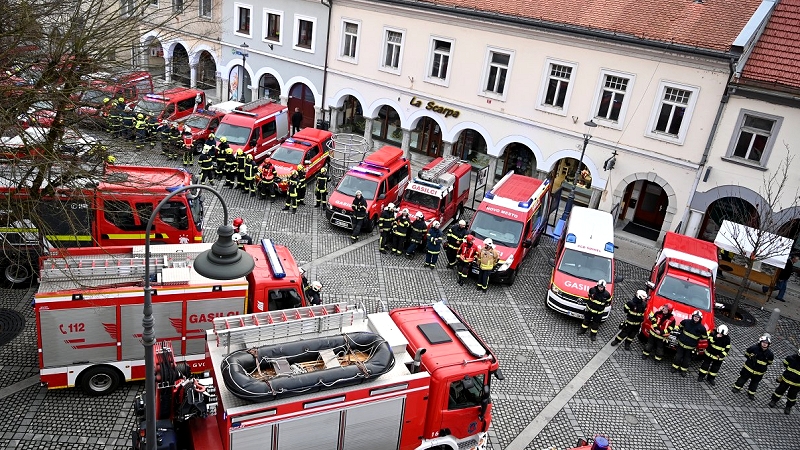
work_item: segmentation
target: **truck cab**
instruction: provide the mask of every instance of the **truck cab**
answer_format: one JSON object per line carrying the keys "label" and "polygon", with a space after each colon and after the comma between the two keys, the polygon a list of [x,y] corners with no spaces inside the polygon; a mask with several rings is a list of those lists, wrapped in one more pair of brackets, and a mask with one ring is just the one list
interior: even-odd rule
{"label": "truck cab", "polygon": [[304,128],[283,142],[275,150],[270,152],[266,160],[262,163],[262,167],[272,165],[276,170],[279,179],[278,186],[281,191],[285,193],[288,188],[287,180],[293,170],[296,170],[297,166],[302,164],[306,172],[306,180],[313,178],[321,168],[328,164],[333,135],[329,131],[310,128]]}
{"label": "truck cab", "polygon": [[197,108],[201,108],[205,103],[205,92],[198,89],[176,88],[172,88],[156,94],[146,94],[136,105],[134,109],[135,113],[154,117],[160,121],[173,121],[187,116],[193,113]]}
{"label": "truck cab", "polygon": [[179,121],[183,127],[183,131],[187,126],[192,136],[192,142],[195,153],[199,153],[209,135],[215,132],[225,114],[218,111],[198,109],[196,112]]}
{"label": "truck cab", "polygon": [[[532,247],[536,245],[545,229],[550,205],[550,182],[516,174],[510,171],[486,194],[477,209],[469,228],[469,233],[473,235],[477,245],[482,246],[485,239],[491,238],[496,249],[500,254],[500,262],[495,272],[490,276],[492,280],[510,285],[513,284],[522,261]],[[478,273],[477,265],[473,265],[473,274]]]}
{"label": "truck cab", "polygon": [[235,154],[241,149],[245,155],[252,154],[255,161],[260,162],[285,139],[289,133],[288,111],[287,107],[273,102],[266,97],[237,107],[224,116],[215,134],[218,145],[221,138],[225,136],[228,144]]}
{"label": "truck cab", "polygon": [[421,211],[428,225],[437,220],[444,229],[451,221],[460,219],[464,211],[464,204],[468,201],[471,176],[471,165],[449,156],[435,159],[421,169],[418,175],[411,180],[397,209],[407,208],[411,211]]}
{"label": "truck cab", "polygon": [[[715,285],[718,263],[716,246],[712,243],[669,231],[665,236],[662,248],[658,255],[647,284],[648,298],[645,317],[667,303],[672,303],[676,325],[690,316],[694,310],[700,310],[703,314],[702,322],[707,330],[714,330]],[[643,336],[649,336],[650,322],[646,319],[642,325]],[[698,352],[702,353],[708,344],[706,340],[701,340],[698,346]],[[677,337],[674,333],[670,337],[670,345],[674,347]]]}
{"label": "truck cab", "polygon": [[272,240],[262,239],[259,245],[245,245],[243,250],[252,256],[255,262],[255,267],[252,273],[247,276],[250,294],[250,303],[247,309],[253,313],[281,310],[306,306],[300,271],[293,256],[287,247],[275,245]]}

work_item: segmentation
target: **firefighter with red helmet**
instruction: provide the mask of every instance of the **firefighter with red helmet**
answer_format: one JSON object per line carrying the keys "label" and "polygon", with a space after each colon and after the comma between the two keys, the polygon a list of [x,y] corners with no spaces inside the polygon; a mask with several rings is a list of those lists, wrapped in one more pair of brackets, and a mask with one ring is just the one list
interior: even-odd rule
{"label": "firefighter with red helmet", "polygon": [[236,217],[238,218],[233,219],[232,225],[234,230],[234,233],[239,233],[241,225],[244,223],[244,219],[240,217]]}
{"label": "firefighter with red helmet", "polygon": [[467,278],[471,269],[472,264],[474,261],[477,254],[477,247],[474,243],[474,235],[467,235],[460,247],[457,254],[458,264],[458,284],[463,285]]}
{"label": "firefighter with red helmet", "polygon": [[611,296],[606,288],[606,280],[600,279],[595,286],[589,289],[588,296],[585,307],[583,321],[580,329],[577,334],[580,335],[585,334],[589,329],[591,341],[596,341],[600,324],[605,308],[608,307],[611,301]]}
{"label": "firefighter with red helmet", "polygon": [[765,334],[760,337],[759,342],[751,346],[745,351],[746,361],[740,372],[740,375],[736,381],[732,389],[732,393],[738,393],[749,380],[749,384],[747,393],[750,400],[754,400],[758,386],[768,368],[774,362],[774,354],[770,348],[771,342],[771,338],[769,334]]}
{"label": "firefighter with red helmet", "polygon": [[664,348],[675,325],[675,319],[673,315],[673,305],[670,303],[666,303],[659,309],[650,313],[648,318],[651,326],[647,342],[643,350],[642,359],[646,359],[650,356],[651,352],[655,351],[655,360],[658,361],[662,360],[664,353]]}
{"label": "firefighter with red helmet", "polygon": [[701,311],[695,310],[690,317],[681,321],[677,329],[677,345],[674,359],[670,370],[672,373],[679,372],[682,377],[688,377],[688,367],[691,357],[697,346],[700,340],[708,338],[708,331],[702,323],[702,319],[703,315]]}
{"label": "firefighter with red helmet", "polygon": [[620,330],[610,345],[615,346],[625,340],[625,350],[630,351],[631,343],[634,337],[638,333],[643,321],[646,305],[645,301],[647,297],[647,293],[643,290],[638,290],[635,296],[625,304],[624,309],[626,316],[625,321],[620,326]]}
{"label": "firefighter with red helmet", "polygon": [[709,384],[715,386],[715,379],[724,360],[730,351],[731,346],[731,342],[727,325],[720,324],[713,333],[709,333],[708,346],[704,354],[704,358],[699,370],[698,383],[706,379]]}
{"label": "firefighter with red helmet", "polygon": [[785,370],[778,379],[779,384],[772,395],[769,405],[772,408],[776,407],[785,392],[788,390],[787,397],[787,401],[784,409],[784,413],[789,415],[797,400],[797,396],[800,391],[800,349],[798,352],[790,355],[783,360]]}

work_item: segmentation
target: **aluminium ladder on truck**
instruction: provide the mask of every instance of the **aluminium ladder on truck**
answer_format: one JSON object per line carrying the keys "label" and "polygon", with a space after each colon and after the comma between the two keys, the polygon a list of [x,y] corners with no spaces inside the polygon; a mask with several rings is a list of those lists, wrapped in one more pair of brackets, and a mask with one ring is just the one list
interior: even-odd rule
{"label": "aluminium ladder on truck", "polygon": [[451,155],[445,155],[442,160],[433,167],[427,170],[422,170],[419,174],[422,180],[434,182],[441,175],[448,172],[447,171],[461,161],[458,157]]}
{"label": "aluminium ladder on truck", "polygon": [[216,346],[224,348],[223,355],[242,348],[294,341],[305,335],[328,336],[341,334],[343,329],[353,324],[355,320],[365,320],[365,311],[360,307],[341,302],[335,303],[227,317],[215,318],[213,329],[207,331],[207,342],[216,341]]}

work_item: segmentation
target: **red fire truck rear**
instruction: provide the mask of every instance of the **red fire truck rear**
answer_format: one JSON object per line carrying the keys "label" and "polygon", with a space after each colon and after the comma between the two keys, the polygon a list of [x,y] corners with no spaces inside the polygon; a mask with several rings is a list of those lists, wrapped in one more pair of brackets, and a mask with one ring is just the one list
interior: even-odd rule
{"label": "red fire truck rear", "polygon": [[[97,183],[82,189],[42,187],[57,192],[37,200],[33,206],[24,207],[30,195],[23,189],[19,189],[19,167],[14,164],[0,164],[0,193],[12,206],[0,212],[0,264],[3,268],[4,281],[11,284],[23,284],[31,281],[39,257],[49,248],[144,244],[146,224],[153,210],[165,197],[178,188],[192,184],[192,175],[183,169],[150,167],[108,165]],[[185,192],[174,197],[163,208],[154,222],[151,238],[156,243],[181,243],[202,242],[203,198],[201,190],[197,193]]]}
{"label": "red fire truck rear", "polygon": [[[500,263],[492,275],[490,279],[511,285],[515,280],[520,265],[532,246],[536,246],[546,226],[550,205],[550,180],[541,180],[509,172],[487,193],[476,211],[471,224],[469,233],[475,236],[477,244],[482,246],[485,238],[491,238],[494,243],[494,247],[500,254]],[[472,272],[478,274],[478,266],[473,266]]]}
{"label": "red fire truck rear", "polygon": [[398,207],[399,209],[406,208],[414,215],[416,210],[422,212],[428,225],[435,220],[439,222],[442,228],[446,227],[451,220],[458,220],[464,213],[464,204],[468,201],[471,175],[471,165],[451,156],[446,156],[434,160],[422,168],[417,177],[413,178],[408,186]]}
{"label": "red fire truck rear", "polygon": [[241,149],[246,154],[252,154],[255,161],[260,162],[286,138],[289,133],[288,110],[286,106],[273,102],[267,98],[263,98],[237,107],[223,118],[215,134],[218,141],[224,137],[234,153]]}
{"label": "red fire truck rear", "polygon": [[[714,316],[716,275],[719,266],[716,246],[712,243],[672,232],[666,232],[662,248],[653,267],[650,279],[647,283],[648,298],[645,317],[667,303],[672,304],[676,324],[691,316],[693,311],[700,310],[703,314],[702,322],[707,330],[713,330],[715,326]],[[650,322],[646,319],[642,325],[643,336],[649,336]],[[706,340],[701,340],[698,346],[698,352],[702,353],[708,344]],[[674,333],[670,338],[670,346],[675,347],[677,337]]]}
{"label": "red fire truck rear", "polygon": [[[35,297],[35,312],[41,381],[51,388],[80,386],[88,395],[103,395],[114,391],[121,382],[145,378],[141,328],[145,248],[141,246],[70,249],[55,251],[41,260],[39,289]],[[229,281],[210,280],[193,271],[192,261],[202,252],[210,248],[211,244],[177,244],[152,246],[150,252],[153,311],[156,318],[155,331],[157,338],[171,343],[176,359],[195,373],[207,370],[205,355],[205,334],[215,318],[298,307],[304,304],[301,275],[293,257],[286,247],[276,245],[270,240],[262,240],[261,245],[245,245],[244,250],[255,258],[256,267],[249,276]]]}
{"label": "red fire truck rear", "polygon": [[[157,385],[157,407],[160,449],[188,447],[197,450],[291,450],[303,448],[366,450],[387,449],[486,449],[491,416],[491,375],[503,380],[495,354],[463,319],[442,302],[427,306],[417,306],[366,315],[364,310],[344,303],[315,306],[282,312],[215,318],[214,330],[207,333],[207,346],[214,378],[188,379],[168,370],[161,373],[174,375]],[[134,449],[145,448],[145,403],[138,397],[135,408],[142,427],[134,433]],[[362,354],[347,346],[327,349],[327,343],[366,341],[374,351]],[[230,365],[230,358],[243,355],[243,351],[256,355],[249,363],[245,352],[243,360],[248,367],[256,366],[250,374]],[[167,345],[157,351],[157,364],[167,367],[172,355]],[[379,375],[371,373],[372,359],[381,357],[386,364]],[[260,401],[242,399],[257,392],[264,393]],[[295,348],[320,348],[289,355]],[[349,374],[349,378],[336,379],[337,374]],[[323,386],[317,382],[323,379],[333,380]],[[179,442],[186,433],[190,442]],[[274,357],[259,357],[275,351]],[[243,392],[243,383],[253,383]],[[304,388],[303,380],[314,386]]]}

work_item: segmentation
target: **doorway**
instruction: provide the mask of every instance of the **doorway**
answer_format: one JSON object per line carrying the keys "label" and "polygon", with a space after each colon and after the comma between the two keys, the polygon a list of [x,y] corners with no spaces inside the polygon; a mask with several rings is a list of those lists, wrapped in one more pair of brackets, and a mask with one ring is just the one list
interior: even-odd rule
{"label": "doorway", "polygon": [[313,92],[309,87],[302,83],[296,83],[290,90],[288,101],[288,108],[290,116],[294,113],[295,108],[299,108],[303,116],[303,119],[301,125],[303,128],[314,127],[315,123],[315,116],[316,112],[314,107],[315,101]]}
{"label": "doorway", "polygon": [[[442,134],[439,125],[432,119],[428,117],[421,118],[412,134],[412,148],[431,157],[437,157],[442,155]],[[416,133],[418,139],[414,139]]]}

